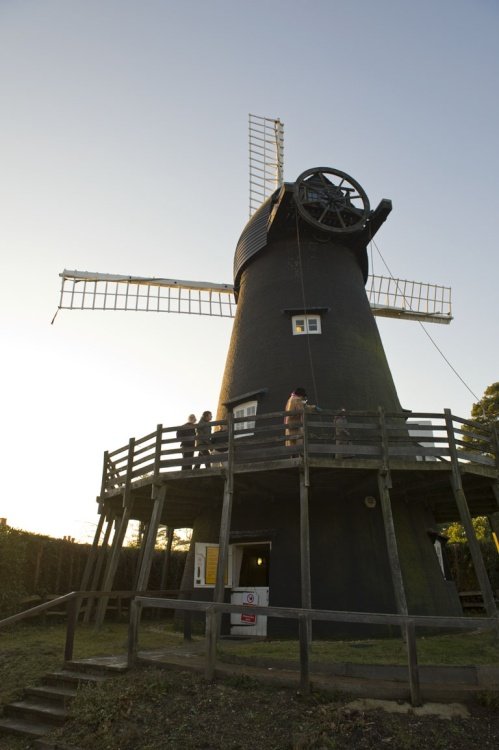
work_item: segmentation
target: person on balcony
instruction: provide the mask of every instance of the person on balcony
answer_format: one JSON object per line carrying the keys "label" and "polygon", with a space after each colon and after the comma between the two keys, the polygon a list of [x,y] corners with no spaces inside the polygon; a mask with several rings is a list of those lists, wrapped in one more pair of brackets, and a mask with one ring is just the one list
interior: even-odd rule
{"label": "person on balcony", "polygon": [[303,414],[306,408],[313,409],[314,407],[307,407],[308,399],[305,389],[302,387],[298,387],[292,392],[287,401],[285,407],[285,412],[295,412],[292,414],[287,414],[284,418],[286,439],[285,443],[286,447],[303,444]]}
{"label": "person on balcony", "polygon": [[[347,445],[351,445],[350,435],[346,415],[346,409],[342,408],[338,414],[334,418],[334,430],[335,442],[337,446]],[[342,458],[351,457],[351,454],[336,453],[336,458]]]}
{"label": "person on balcony", "polygon": [[[211,455],[211,428],[212,413],[208,410],[203,412],[202,416],[196,426],[196,446],[198,453],[198,462],[194,468],[199,469],[202,462],[207,469],[211,464],[211,462],[205,458]],[[202,456],[205,459],[204,462],[199,460]]]}
{"label": "person on balcony", "polygon": [[[186,423],[179,428],[176,434],[177,438],[180,442],[180,446],[183,459],[192,459],[194,455],[195,444],[196,440],[196,417],[194,414],[190,414]],[[192,469],[192,460],[191,463],[182,465],[182,470],[188,470]]]}

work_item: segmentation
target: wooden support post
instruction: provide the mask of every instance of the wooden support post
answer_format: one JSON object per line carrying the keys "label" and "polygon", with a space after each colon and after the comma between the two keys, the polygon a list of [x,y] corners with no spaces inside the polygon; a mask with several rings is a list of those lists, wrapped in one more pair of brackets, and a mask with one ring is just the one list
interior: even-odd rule
{"label": "wooden support post", "polygon": [[[105,518],[105,516],[102,506],[99,509],[99,520],[96,529],[92,545],[88,554],[80,586],[80,591],[87,591],[89,587],[90,578],[95,566],[97,560],[99,543]],[[81,598],[79,603],[81,605]]]}
{"label": "wooden support post", "polygon": [[309,694],[310,692],[309,654],[310,643],[311,621],[309,615],[305,614],[298,615],[299,627],[300,661],[300,688],[303,694]]}
{"label": "wooden support post", "polygon": [[379,407],[379,418],[382,455],[382,466],[378,473],[378,487],[380,498],[391,574],[398,614],[407,615],[408,609],[399,556],[389,490],[392,485],[389,464],[388,439],[383,408]]}
{"label": "wooden support post", "polygon": [[[118,565],[123,544],[131,514],[131,509],[129,506],[125,508],[122,516],[119,520],[119,525],[114,536],[111,552],[106,571],[104,577],[101,590],[106,591],[111,590]],[[109,597],[101,597],[98,603],[96,612],[95,623],[96,628],[99,628],[103,623],[108,603]]]}
{"label": "wooden support post", "polygon": [[408,619],[403,626],[404,639],[407,649],[409,681],[410,685],[411,705],[415,707],[422,705],[418,664],[414,621]]}
{"label": "wooden support post", "polygon": [[166,493],[166,486],[164,485],[158,489],[154,484],[152,488],[153,507],[146,536],[143,545],[143,552],[140,570],[137,579],[137,591],[146,591],[148,586],[153,557],[158,531],[163,510]]}
{"label": "wooden support post", "polygon": [[304,481],[307,488],[310,486],[309,471],[309,415],[306,406],[303,413],[303,463]]}
{"label": "wooden support post", "polygon": [[381,470],[378,474],[378,485],[384,524],[390,568],[397,609],[397,613],[407,615],[408,610],[398,550],[389,490],[386,484],[386,477]]}
{"label": "wooden support post", "polygon": [[[133,499],[131,495],[131,486],[134,458],[135,438],[131,438],[129,442],[128,452],[127,471],[123,497],[123,514],[117,530],[114,536],[111,553],[105,573],[102,585],[102,591],[111,591],[118,564],[120,555],[128,525],[131,515],[133,503]],[[108,601],[108,597],[101,597],[97,607],[95,625],[97,629],[102,625],[107,607]]]}
{"label": "wooden support post", "polygon": [[174,531],[174,527],[167,527],[167,541],[165,550],[160,583],[160,589],[164,591],[167,587],[168,579],[168,575],[171,563],[171,555]]}
{"label": "wooden support post", "polygon": [[312,605],[311,596],[310,548],[309,504],[309,488],[306,483],[306,478],[304,472],[300,470],[300,553],[301,575],[301,607],[305,609],[311,609]]}
{"label": "wooden support post", "polygon": [[[101,573],[108,547],[109,540],[112,529],[115,522],[115,518],[114,514],[111,514],[108,520],[102,543],[98,551],[96,563],[92,578],[90,585],[90,590],[95,591],[99,590],[99,584],[101,576]],[[83,620],[84,625],[90,622],[93,607],[94,599],[93,597],[88,597]]]}
{"label": "wooden support post", "polygon": [[149,528],[149,522],[140,522],[139,527],[138,536],[137,555],[133,577],[132,590],[139,590],[138,583],[139,578],[145,551]]}
{"label": "wooden support post", "polygon": [[227,568],[233,496],[233,482],[234,430],[233,415],[229,414],[227,421],[228,433],[228,457],[224,487],[224,492],[221,516],[219,543],[219,551],[216,578],[216,582],[213,601],[221,604],[224,600],[225,582],[225,573]]}
{"label": "wooden support post", "polygon": [[452,415],[449,409],[444,410],[451,461],[451,485],[461,521],[465,531],[474,567],[488,617],[497,617],[498,613],[492,589],[482,556],[479,543],[476,536],[466,498],[462,485],[461,474],[459,468],[458,453],[454,433]]}

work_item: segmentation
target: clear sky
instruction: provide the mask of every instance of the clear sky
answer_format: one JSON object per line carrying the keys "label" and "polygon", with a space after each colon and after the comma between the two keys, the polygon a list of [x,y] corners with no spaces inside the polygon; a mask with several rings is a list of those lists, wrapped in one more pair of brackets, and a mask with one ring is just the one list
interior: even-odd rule
{"label": "clear sky", "polygon": [[[59,273],[63,268],[232,283],[233,250],[248,216],[248,113],[280,118],[285,124],[285,179],[290,182],[311,166],[331,166],[346,171],[362,184],[374,207],[382,197],[392,198],[394,210],[375,240],[395,276],[452,286],[455,321],[449,326],[427,326],[431,335],[473,392],[480,397],[487,385],[499,379],[497,214],[499,203],[499,5],[496,0],[362,0],[351,3],[335,0],[182,0],[0,0],[0,242],[2,287],[0,302],[2,476],[0,514],[14,527],[90,540],[97,520],[95,499],[100,487],[102,454],[153,430],[157,423],[179,424],[192,412],[216,408],[231,326],[229,320],[168,314],[60,311],[54,326],[49,325],[58,303]],[[474,398],[446,364],[417,323],[381,320],[379,326],[403,407],[418,411],[451,410],[468,417]],[[374,274],[386,271],[374,251]]]}

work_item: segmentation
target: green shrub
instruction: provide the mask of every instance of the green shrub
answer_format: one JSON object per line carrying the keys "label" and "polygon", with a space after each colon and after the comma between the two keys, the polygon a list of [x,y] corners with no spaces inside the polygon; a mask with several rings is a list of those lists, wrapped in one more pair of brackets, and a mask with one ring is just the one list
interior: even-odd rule
{"label": "green shrub", "polygon": [[23,534],[7,526],[0,526],[0,618],[7,617],[19,610],[21,601],[26,595],[23,583],[26,558],[26,541]]}

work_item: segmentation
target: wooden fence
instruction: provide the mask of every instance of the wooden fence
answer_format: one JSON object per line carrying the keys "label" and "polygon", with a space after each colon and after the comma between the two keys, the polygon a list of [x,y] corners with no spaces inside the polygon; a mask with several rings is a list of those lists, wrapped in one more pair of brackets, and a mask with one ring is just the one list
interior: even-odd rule
{"label": "wooden fence", "polygon": [[[466,630],[493,629],[497,633],[499,622],[497,617],[463,617],[417,616],[390,614],[335,611],[294,608],[251,606],[251,614],[278,618],[297,619],[299,627],[300,663],[300,688],[305,693],[310,692],[310,658],[311,627],[313,621],[339,622],[386,625],[394,625],[400,627],[407,654],[408,680],[412,706],[419,706],[422,702],[416,643],[416,627]],[[161,599],[138,596],[131,603],[128,646],[128,664],[131,669],[136,665],[138,658],[138,636],[142,610],[147,607],[205,613],[205,677],[212,681],[216,676],[217,644],[221,614],[226,613],[247,613],[249,607],[242,605],[194,601]]]}
{"label": "wooden fence", "polygon": [[[243,605],[162,598],[158,598],[157,594],[170,594],[174,592],[145,592],[141,594],[134,591],[75,591],[51,601],[4,619],[0,621],[0,630],[32,617],[42,614],[53,608],[65,605],[67,609],[67,624],[63,658],[65,662],[72,661],[79,611],[83,602],[94,598],[125,597],[131,600],[128,641],[128,667],[133,668],[138,662],[138,640],[141,615],[144,608],[167,609],[177,611],[205,613],[205,677],[212,681],[216,675],[217,645],[221,614],[226,613],[245,613],[248,609]],[[299,626],[300,663],[300,689],[306,693],[310,691],[310,653],[312,621],[341,622],[366,624],[393,625],[400,627],[407,654],[408,680],[412,706],[421,705],[422,701],[416,642],[416,628],[471,630],[493,630],[497,635],[499,624],[498,617],[458,617],[424,616],[353,612],[275,607],[251,606],[252,614],[278,618],[297,619]]]}

